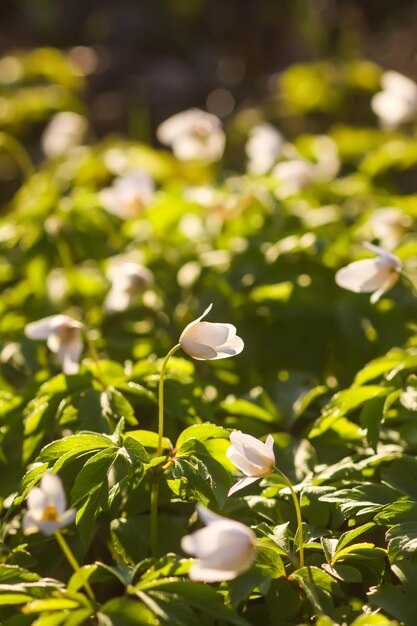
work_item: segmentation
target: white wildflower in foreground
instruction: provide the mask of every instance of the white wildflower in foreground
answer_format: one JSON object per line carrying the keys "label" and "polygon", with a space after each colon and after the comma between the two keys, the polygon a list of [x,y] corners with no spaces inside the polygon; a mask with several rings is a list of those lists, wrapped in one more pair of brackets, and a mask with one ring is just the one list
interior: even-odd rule
{"label": "white wildflower in foreground", "polygon": [[140,295],[142,295],[146,289],[152,285],[153,281],[153,275],[151,271],[143,265],[132,262],[124,262],[110,265],[107,273],[112,283],[111,288],[106,298],[104,306],[107,311],[123,311],[130,307]]}
{"label": "white wildflower in foreground", "polygon": [[225,137],[220,119],[215,116],[197,108],[193,108],[174,115],[163,122],[157,129],[157,137],[160,142],[171,147],[176,157],[182,161],[196,160],[208,163],[218,161],[223,155],[225,144]]}
{"label": "white wildflower in foreground", "polygon": [[23,529],[25,534],[41,531],[46,535],[51,535],[57,530],[70,524],[75,519],[76,509],[66,509],[66,497],[59,476],[49,471],[44,473],[39,486],[32,489],[27,496],[27,510],[24,515],[23,522]]}
{"label": "white wildflower in foreground", "polygon": [[263,123],[251,129],[248,140],[245,147],[246,154],[248,158],[248,164],[247,168],[249,173],[257,175],[262,175],[269,171],[275,163],[282,150],[284,139],[280,132],[271,125],[267,123]]}
{"label": "white wildflower in foreground", "polygon": [[201,506],[197,506],[200,517],[207,526],[183,538],[181,544],[182,549],[187,553],[197,557],[198,561],[192,565],[189,574],[191,580],[209,582],[220,582],[234,579],[242,572],[248,569],[254,561],[255,555],[255,535],[252,530],[240,523],[217,515]]}
{"label": "white wildflower in foreground", "polygon": [[395,128],[404,123],[412,121],[417,116],[417,84],[407,77],[395,71],[388,71],[383,74],[381,79],[382,91],[374,95],[371,102],[372,109],[379,118],[383,126],[387,128]]}
{"label": "white wildflower in foreground", "polygon": [[266,476],[272,473],[276,464],[273,448],[274,442],[273,438],[270,434],[264,443],[250,435],[244,434],[238,430],[230,434],[231,446],[227,449],[226,454],[228,458],[245,476],[234,485],[228,492],[229,496],[237,491]]}
{"label": "white wildflower in foreground", "polygon": [[213,305],[211,303],[201,316],[186,326],[179,339],[179,344],[184,351],[192,357],[199,360],[212,360],[231,357],[241,353],[244,347],[244,343],[242,339],[236,335],[236,329],[233,325],[225,323],[213,323],[200,321],[210,312]]}
{"label": "white wildflower in foreground", "polygon": [[88,122],[84,116],[74,112],[60,112],[53,117],[44,131],[41,140],[42,149],[45,155],[50,158],[62,155],[74,148],[82,144],[88,132]]}
{"label": "white wildflower in foreground", "polygon": [[53,353],[57,354],[63,370],[64,374],[76,374],[79,370],[79,362],[83,347],[82,333],[83,325],[69,316],[65,315],[53,315],[28,324],[25,328],[25,333],[28,338],[38,340],[47,340],[47,346]]}
{"label": "white wildflower in foreground", "polygon": [[377,210],[372,214],[369,221],[374,235],[379,241],[382,247],[391,250],[395,248],[400,242],[408,227],[412,225],[410,217],[406,215],[399,209],[395,207],[386,207]]}
{"label": "white wildflower in foreground", "polygon": [[105,188],[100,192],[99,197],[102,204],[107,211],[123,219],[129,219],[135,217],[141,213],[146,207],[152,203],[154,192],[154,182],[147,173],[141,170],[134,170],[114,180],[112,186]]}
{"label": "white wildflower in foreground", "polygon": [[356,261],[339,270],[336,275],[336,283],[341,287],[356,293],[372,293],[371,302],[376,303],[383,294],[393,287],[398,280],[402,265],[399,258],[383,249],[366,242],[365,246],[370,250],[374,252],[377,256],[373,258]]}

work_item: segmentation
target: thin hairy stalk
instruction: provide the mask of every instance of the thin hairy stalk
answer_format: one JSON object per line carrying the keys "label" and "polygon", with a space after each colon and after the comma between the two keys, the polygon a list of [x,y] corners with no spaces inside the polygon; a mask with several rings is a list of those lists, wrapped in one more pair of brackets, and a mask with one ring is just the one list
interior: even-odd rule
{"label": "thin hairy stalk", "polygon": [[297,521],[298,535],[299,553],[300,567],[304,567],[304,544],[302,524],[302,520],[301,509],[299,501],[297,495],[294,490],[292,484],[285,474],[279,469],[275,466],[275,471],[283,478],[286,484],[290,490],[294,505],[296,514]]}
{"label": "thin hairy stalk", "polygon": [[[162,364],[160,373],[158,395],[158,436],[156,452],[156,457],[160,457],[162,453],[163,443],[164,417],[164,380],[167,367],[169,360],[174,353],[180,348],[180,344],[176,344],[167,354]],[[153,480],[151,487],[150,500],[150,527],[151,549],[152,554],[155,558],[158,552],[158,502],[160,473],[154,473]]]}
{"label": "thin hairy stalk", "polygon": [[56,530],[54,534],[58,542],[68,561],[74,570],[80,577],[83,582],[83,585],[90,600],[94,603],[96,603],[96,599],[94,593],[79,564],[68,544],[59,530]]}

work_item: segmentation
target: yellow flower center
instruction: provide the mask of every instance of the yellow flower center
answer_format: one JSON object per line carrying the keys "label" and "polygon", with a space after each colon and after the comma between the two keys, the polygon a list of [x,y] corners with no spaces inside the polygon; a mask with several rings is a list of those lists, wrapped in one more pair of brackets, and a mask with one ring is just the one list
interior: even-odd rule
{"label": "yellow flower center", "polygon": [[57,522],[59,518],[58,513],[54,505],[49,505],[44,509],[42,517],[42,521],[53,522]]}

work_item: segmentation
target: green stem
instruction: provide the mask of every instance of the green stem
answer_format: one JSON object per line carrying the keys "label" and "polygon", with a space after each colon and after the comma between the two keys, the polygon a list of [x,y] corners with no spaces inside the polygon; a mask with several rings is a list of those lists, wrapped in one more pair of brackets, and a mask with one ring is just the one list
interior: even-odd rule
{"label": "green stem", "polygon": [[96,367],[96,376],[98,380],[104,389],[106,389],[107,385],[104,378],[101,367],[97,351],[94,343],[89,336],[87,330],[85,330],[84,335],[87,345],[89,353],[91,358],[94,362]]}
{"label": "green stem", "polygon": [[406,272],[402,271],[401,270],[400,274],[405,281],[411,288],[412,292],[414,296],[417,296],[417,288],[416,286],[410,277]]}
{"label": "green stem", "polygon": [[12,136],[4,132],[0,132],[0,146],[2,147],[12,155],[20,168],[25,178],[27,178],[33,174],[34,170],[33,164],[27,152],[20,143]]}
{"label": "green stem", "polygon": [[159,381],[158,400],[158,438],[156,452],[157,457],[161,456],[162,452],[163,431],[164,425],[164,381],[166,369],[170,358],[180,347],[180,344],[177,344],[169,351],[164,360],[162,364]]}
{"label": "green stem", "polygon": [[[156,452],[156,457],[160,457],[162,453],[163,443],[164,415],[164,380],[167,367],[169,360],[174,353],[181,347],[179,343],[170,350],[163,361],[160,373],[158,395],[158,436]],[[150,529],[151,551],[153,556],[156,557],[158,552],[158,507],[159,485],[160,473],[154,473],[153,480],[151,487],[150,500]]]}
{"label": "green stem", "polygon": [[289,479],[287,477],[281,470],[275,467],[275,471],[283,478],[286,484],[290,490],[294,505],[296,514],[297,521],[298,535],[298,539],[300,558],[300,567],[304,567],[304,544],[302,524],[302,519],[301,510],[298,498]]}
{"label": "green stem", "polygon": [[54,534],[58,542],[68,561],[74,570],[80,577],[83,582],[84,587],[90,600],[94,603],[96,603],[96,599],[93,591],[88,581],[85,577],[78,562],[75,557],[68,544],[61,533],[60,530],[56,530]]}

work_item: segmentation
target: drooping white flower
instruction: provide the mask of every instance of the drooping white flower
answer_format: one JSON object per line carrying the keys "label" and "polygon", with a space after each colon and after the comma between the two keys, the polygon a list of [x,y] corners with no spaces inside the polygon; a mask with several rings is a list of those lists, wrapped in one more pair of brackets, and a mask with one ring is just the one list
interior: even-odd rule
{"label": "drooping white flower", "polygon": [[309,186],[314,182],[317,171],[316,165],[309,161],[300,158],[279,163],[275,166],[272,172],[273,177],[276,178],[279,184],[275,192],[280,199],[300,192]]}
{"label": "drooping white flower", "polygon": [[371,106],[375,114],[379,117],[381,124],[387,128],[395,128],[404,123],[412,121],[417,116],[417,84],[407,77],[395,71],[388,71],[383,74],[381,79],[382,91],[374,95],[371,102]]}
{"label": "drooping white flower", "polygon": [[28,508],[23,517],[23,529],[25,534],[41,531],[46,535],[51,535],[57,530],[70,524],[75,519],[76,511],[74,508],[66,509],[66,498],[61,481],[58,475],[50,471],[46,471],[42,477],[39,487],[32,488],[27,497],[27,504]]}
{"label": "drooping white flower", "polygon": [[84,116],[74,112],[60,112],[53,117],[44,131],[41,140],[42,149],[45,155],[50,158],[62,155],[74,148],[82,144],[88,132],[88,122]]}
{"label": "drooping white flower", "polygon": [[141,213],[146,207],[152,203],[154,192],[154,182],[147,173],[141,170],[134,170],[115,179],[111,186],[102,190],[99,195],[100,200],[106,210],[111,213],[123,219],[129,219],[135,217]]}
{"label": "drooping white flower", "polygon": [[201,316],[186,326],[179,339],[179,343],[182,349],[193,358],[200,360],[212,360],[231,357],[240,353],[244,347],[244,343],[242,339],[236,335],[236,329],[233,325],[225,323],[213,323],[200,321],[210,312],[213,305],[211,303]]}
{"label": "drooping white flower", "polygon": [[248,164],[247,169],[251,174],[260,175],[264,174],[270,170],[281,153],[284,141],[284,139],[280,132],[271,125],[267,123],[262,123],[251,129],[248,140],[245,147],[246,154],[248,158]]}
{"label": "drooping white flower", "polygon": [[153,282],[153,274],[148,268],[138,263],[125,261],[120,263],[114,263],[110,265],[107,274],[112,282],[110,291],[107,295],[104,305],[107,311],[123,311],[130,307],[134,302]]}
{"label": "drooping white flower", "polygon": [[53,353],[57,354],[65,375],[76,374],[79,370],[79,360],[83,349],[82,330],[84,325],[67,315],[53,315],[28,324],[25,326],[25,333],[28,338],[38,340],[47,340],[48,347]]}
{"label": "drooping white flower", "polygon": [[371,302],[376,303],[382,295],[392,288],[399,278],[399,273],[402,269],[402,265],[400,259],[394,255],[379,247],[369,243],[364,243],[365,247],[374,252],[377,256],[373,258],[356,261],[339,270],[336,274],[336,283],[341,287],[357,293],[372,293]]}
{"label": "drooping white flower", "polygon": [[229,496],[272,472],[276,464],[273,448],[274,442],[272,435],[268,436],[265,443],[250,435],[244,434],[240,431],[234,431],[230,436],[231,446],[226,450],[226,455],[229,459],[245,476],[234,485],[228,492]]}
{"label": "drooping white flower", "polygon": [[189,574],[191,580],[209,582],[220,582],[234,579],[241,573],[249,568],[255,559],[255,535],[251,529],[239,522],[219,516],[198,504],[197,508],[201,518],[207,526],[183,538],[181,544],[182,549],[187,553],[197,557],[198,561],[192,565]]}
{"label": "drooping white flower", "polygon": [[163,122],[157,129],[157,138],[161,143],[172,147],[175,156],[182,161],[196,160],[209,163],[217,161],[222,157],[225,145],[225,137],[220,119],[214,115],[196,108],[192,108],[174,115]]}
{"label": "drooping white flower", "polygon": [[406,215],[399,209],[395,207],[386,207],[374,211],[370,218],[370,225],[374,234],[379,240],[382,247],[391,250],[395,248],[400,242],[402,237],[411,223],[410,217]]}

